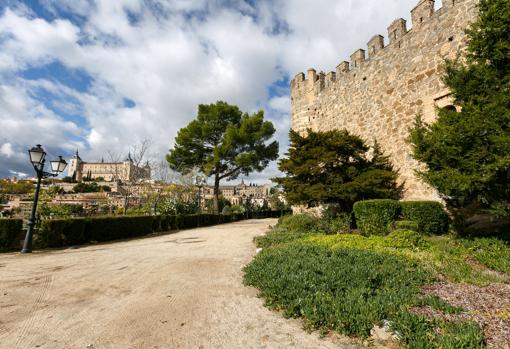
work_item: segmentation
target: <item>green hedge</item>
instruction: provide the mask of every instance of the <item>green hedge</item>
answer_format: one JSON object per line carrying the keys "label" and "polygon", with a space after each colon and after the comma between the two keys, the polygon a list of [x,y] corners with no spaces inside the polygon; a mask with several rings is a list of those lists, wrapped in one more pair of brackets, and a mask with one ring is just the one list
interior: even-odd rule
{"label": "green hedge", "polygon": [[405,220],[417,222],[419,231],[428,234],[443,234],[448,232],[449,224],[449,218],[443,207],[439,202],[431,201],[404,201],[400,203],[401,205],[402,215]]}
{"label": "green hedge", "polygon": [[153,216],[124,216],[122,217],[102,217],[89,219],[87,223],[86,233],[91,241],[101,241],[99,242],[121,239],[146,235],[153,232]]}
{"label": "green hedge", "polygon": [[402,220],[400,221],[396,221],[391,223],[390,226],[390,231],[398,230],[402,229],[406,230],[410,230],[414,231],[419,232],[419,228],[418,224],[414,221],[406,220]]}
{"label": "green hedge", "polygon": [[399,216],[401,207],[398,201],[387,199],[380,199],[376,200],[372,200],[360,201],[355,203],[353,209],[356,221],[357,227],[361,230],[362,234],[367,236],[372,235],[385,235],[389,233],[388,228],[389,224],[396,220]]}
{"label": "green hedge", "polygon": [[[68,246],[94,241],[103,242],[147,235],[153,232],[159,232],[180,229],[186,229],[209,226],[224,223],[234,222],[248,217],[248,215],[233,214],[229,215],[199,214],[191,214],[189,215],[165,216],[116,216],[85,218],[59,219],[43,221],[35,239],[35,245],[40,248]],[[5,245],[10,246],[15,238],[10,235],[5,237],[2,228],[2,221],[16,221],[14,220],[0,220],[0,249]],[[262,211],[251,217],[256,218],[276,217],[280,216],[280,211]],[[21,220],[20,225],[17,229],[16,237],[21,230]]]}
{"label": "green hedge", "polygon": [[13,245],[21,232],[22,228],[22,219],[0,219],[0,250],[5,251],[10,249]]}
{"label": "green hedge", "polygon": [[86,228],[89,221],[83,218],[72,218],[70,219],[64,219],[46,220],[41,223],[40,229],[35,240],[35,245],[40,248],[65,246],[81,244],[88,241],[88,237],[86,234]]}

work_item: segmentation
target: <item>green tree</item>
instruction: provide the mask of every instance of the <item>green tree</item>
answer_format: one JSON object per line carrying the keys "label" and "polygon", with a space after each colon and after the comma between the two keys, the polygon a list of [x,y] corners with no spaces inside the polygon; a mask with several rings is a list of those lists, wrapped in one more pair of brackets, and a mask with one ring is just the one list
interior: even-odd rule
{"label": "green tree", "polygon": [[86,193],[97,192],[101,191],[101,188],[94,182],[88,183],[82,182],[77,184],[73,187],[73,191],[76,193]]}
{"label": "green tree", "polygon": [[289,135],[290,139],[290,147],[285,159],[279,161],[279,169],[286,174],[286,177],[272,179],[283,186],[288,204],[303,204],[311,207],[323,204],[338,204],[343,211],[351,211],[354,202],[365,199],[388,198],[397,199],[401,197],[403,186],[396,183],[397,175],[387,157],[383,155],[378,144],[374,145],[372,158],[367,154],[369,147],[357,136],[349,134],[346,130],[336,130],[325,132],[315,132],[308,130],[307,136],[302,136],[291,130]]}
{"label": "green tree", "polygon": [[479,5],[480,17],[467,31],[468,37],[468,46],[465,56],[460,56],[455,60],[446,62],[446,71],[444,81],[451,91],[458,111],[450,109],[439,110],[438,117],[434,124],[426,125],[419,116],[410,134],[410,141],[413,147],[413,156],[427,165],[427,169],[418,173],[427,183],[436,188],[460,223],[476,211],[502,205],[508,206],[510,198],[510,14],[510,2],[506,0],[481,0]]}
{"label": "green tree", "polygon": [[224,179],[231,180],[235,179],[241,174],[247,175],[255,171],[261,171],[268,165],[271,160],[276,160],[278,156],[278,141],[268,142],[275,132],[272,122],[264,121],[264,112],[260,111],[252,115],[243,112],[237,107],[220,101],[214,104],[206,105],[199,105],[197,118],[179,131],[174,146],[170,151],[166,158],[171,168],[181,173],[186,173],[196,168],[209,177],[214,177],[214,212],[219,213],[219,205],[218,201],[220,181]]}
{"label": "green tree", "polygon": [[7,180],[0,180],[0,193],[5,194],[26,194],[34,192],[34,185],[32,182],[28,181],[20,181],[14,182]]}

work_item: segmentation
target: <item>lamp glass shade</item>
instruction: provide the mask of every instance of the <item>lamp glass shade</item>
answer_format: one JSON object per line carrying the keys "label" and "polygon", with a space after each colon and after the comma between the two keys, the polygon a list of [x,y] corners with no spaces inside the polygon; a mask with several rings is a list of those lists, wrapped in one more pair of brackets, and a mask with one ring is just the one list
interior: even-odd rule
{"label": "lamp glass shade", "polygon": [[67,163],[60,155],[59,158],[50,162],[52,171],[55,173],[62,173],[67,165]]}
{"label": "lamp glass shade", "polygon": [[58,171],[59,167],[59,160],[58,159],[50,161],[52,172],[56,173],[60,172]]}
{"label": "lamp glass shade", "polygon": [[34,166],[43,164],[44,159],[46,154],[41,146],[42,145],[37,145],[37,146],[30,149],[29,152],[30,160]]}
{"label": "lamp glass shade", "polygon": [[64,171],[67,165],[67,163],[60,155],[59,160],[59,170],[58,172],[60,173]]}

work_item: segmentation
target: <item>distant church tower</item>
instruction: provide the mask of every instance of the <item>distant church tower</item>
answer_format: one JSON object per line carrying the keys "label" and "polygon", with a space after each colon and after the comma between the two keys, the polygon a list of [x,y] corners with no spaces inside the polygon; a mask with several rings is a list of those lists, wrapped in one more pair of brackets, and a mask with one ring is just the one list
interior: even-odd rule
{"label": "distant church tower", "polygon": [[73,178],[77,181],[81,181],[82,174],[81,169],[82,160],[79,155],[77,149],[76,152],[72,159],[71,158],[70,163],[68,169],[68,176]]}

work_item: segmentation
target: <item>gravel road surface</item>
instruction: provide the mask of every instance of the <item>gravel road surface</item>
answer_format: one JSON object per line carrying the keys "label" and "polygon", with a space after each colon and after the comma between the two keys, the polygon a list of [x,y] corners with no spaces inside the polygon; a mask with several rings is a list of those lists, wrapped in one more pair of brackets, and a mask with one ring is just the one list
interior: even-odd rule
{"label": "gravel road surface", "polygon": [[269,225],[277,223],[273,218],[240,222],[115,243],[91,245],[79,248],[36,252],[30,255],[16,253],[0,254],[0,348],[66,348],[113,348],[360,348],[359,344],[350,339],[338,336],[322,339],[315,333],[309,334],[302,330],[302,323],[298,320],[288,320],[264,307],[262,300],[256,297],[257,290],[242,285],[242,267],[250,261],[255,253],[253,237],[264,233]]}

